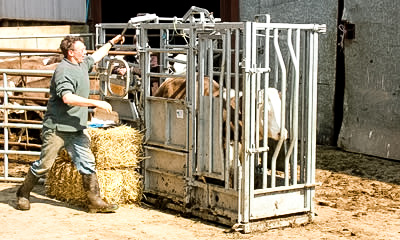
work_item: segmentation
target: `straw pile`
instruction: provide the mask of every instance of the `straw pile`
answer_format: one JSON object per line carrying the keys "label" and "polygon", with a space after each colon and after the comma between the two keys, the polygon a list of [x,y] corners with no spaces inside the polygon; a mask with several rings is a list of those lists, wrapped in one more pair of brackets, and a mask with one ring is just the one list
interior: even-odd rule
{"label": "straw pile", "polygon": [[[142,133],[133,128],[124,125],[107,129],[95,128],[89,128],[88,132],[91,138],[91,148],[96,160],[97,175],[99,183],[102,198],[110,203],[125,204],[136,204],[141,201],[143,189],[142,187],[141,176],[138,172],[139,164],[142,159]],[[48,174],[46,181],[46,191],[47,195],[72,204],[80,206],[87,206],[87,198],[82,186],[82,181],[81,176],[76,169],[65,149],[63,149],[60,153]]]}

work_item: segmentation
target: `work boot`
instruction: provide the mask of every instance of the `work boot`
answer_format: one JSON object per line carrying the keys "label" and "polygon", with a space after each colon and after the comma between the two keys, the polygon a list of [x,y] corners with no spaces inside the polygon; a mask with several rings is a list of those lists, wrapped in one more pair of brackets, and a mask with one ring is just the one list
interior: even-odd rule
{"label": "work boot", "polygon": [[31,171],[32,170],[28,170],[28,172],[23,183],[19,188],[16,193],[17,197],[17,209],[20,210],[29,210],[30,208],[30,202],[29,197],[30,199],[30,193],[38,181],[40,177],[36,177]]}
{"label": "work boot", "polygon": [[89,203],[88,206],[89,213],[107,213],[114,212],[118,209],[118,205],[114,204],[110,204],[101,199],[100,194],[100,190],[98,181],[96,173],[86,175],[84,174],[82,175],[83,187],[87,195]]}

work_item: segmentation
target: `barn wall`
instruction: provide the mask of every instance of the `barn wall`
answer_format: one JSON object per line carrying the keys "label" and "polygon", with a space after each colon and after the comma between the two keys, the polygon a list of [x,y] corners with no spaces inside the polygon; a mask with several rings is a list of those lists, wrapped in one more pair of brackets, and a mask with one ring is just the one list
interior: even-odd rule
{"label": "barn wall", "polygon": [[398,15],[400,8],[399,0],[345,0],[343,19],[355,26],[355,32],[354,39],[345,39],[345,79],[344,117],[338,145],[347,150],[393,159],[400,160],[400,65],[399,61],[400,51],[400,19]]}
{"label": "barn wall", "polygon": [[304,23],[327,24],[327,33],[324,35],[320,35],[319,48],[319,63],[318,86],[318,104],[317,127],[317,141],[319,144],[336,145],[336,139],[334,131],[334,103],[335,89],[336,67],[337,26],[338,6],[338,0],[326,0],[322,1],[318,0],[240,0],[240,21],[252,21],[255,14],[270,14],[272,22],[295,23]]}
{"label": "barn wall", "polygon": [[76,23],[85,23],[87,14],[86,9],[86,0],[0,0],[0,20],[8,19],[15,20],[22,20],[45,21],[67,22]]}
{"label": "barn wall", "polygon": [[[34,38],[34,36],[59,35],[71,34],[84,33],[88,32],[88,25],[59,25],[57,26],[46,26],[24,27],[0,27],[0,42],[0,48],[17,48],[40,49],[58,49],[61,41],[64,37],[50,38]],[[30,38],[24,38],[16,39],[18,38],[11,39],[11,37],[18,37],[32,37]],[[2,37],[7,39],[1,39]]]}

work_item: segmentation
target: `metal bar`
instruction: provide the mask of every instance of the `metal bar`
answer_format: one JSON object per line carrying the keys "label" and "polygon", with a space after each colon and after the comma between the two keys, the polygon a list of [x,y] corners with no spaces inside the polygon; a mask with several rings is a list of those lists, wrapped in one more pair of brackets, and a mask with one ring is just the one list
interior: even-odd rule
{"label": "metal bar", "polygon": [[325,33],[326,31],[326,25],[324,24],[298,24],[280,23],[258,23],[260,27],[268,28],[267,27],[274,29],[297,29],[310,30],[314,32]]}
{"label": "metal bar", "polygon": [[[213,169],[213,158],[214,152],[213,145],[211,139],[213,139],[213,98],[212,100],[213,96],[212,94],[213,90],[213,81],[211,77],[212,75],[213,62],[212,49],[212,40],[208,40],[207,43],[208,56],[207,61],[208,65],[207,67],[209,79],[209,97],[208,95],[209,101],[209,109],[210,109],[208,118],[209,124],[208,135],[208,139],[210,139],[208,148],[209,150],[209,173],[211,173]],[[204,84],[204,78],[203,81],[199,78],[199,84],[202,85]]]}
{"label": "metal bar", "polygon": [[47,101],[50,99],[48,98],[36,97],[20,96],[9,96],[9,99],[24,100],[42,101]]}
{"label": "metal bar", "polygon": [[[189,131],[188,140],[189,146],[188,171],[188,177],[193,178],[193,173],[198,164],[196,156],[198,149],[197,143],[198,139],[197,127],[198,121],[196,112],[196,108],[198,103],[198,98],[189,96],[188,101],[188,106],[189,116],[187,124]],[[186,80],[192,79],[196,79],[196,68],[197,64],[195,60],[199,58],[199,53],[197,52],[197,48],[195,38],[196,29],[191,28],[189,32],[189,38],[190,36],[189,48],[185,54],[187,55],[187,62],[186,69],[187,67],[186,76]],[[191,93],[195,96],[194,94],[199,94],[198,87],[195,83]],[[191,190],[192,188],[188,189]],[[191,197],[187,196],[189,198]]]}
{"label": "metal bar", "polygon": [[27,36],[1,36],[0,39],[22,39],[39,38],[59,38],[67,36],[87,37],[92,37],[95,35],[91,33],[84,33],[82,34],[61,34],[45,35],[35,36],[37,35]]}
{"label": "metal bar", "polygon": [[[22,53],[38,53],[36,54],[45,53],[53,53],[62,54],[61,50],[55,49],[39,49],[19,48],[0,48],[0,52]],[[108,55],[135,55],[138,53],[135,51],[110,51],[109,50]],[[92,54],[97,50],[89,50],[88,48],[87,52],[88,54]],[[98,46],[101,46],[105,44],[102,44]]]}
{"label": "metal bar", "polygon": [[14,123],[0,123],[0,127],[7,128],[21,128],[38,129],[42,129],[42,125],[40,124],[30,124]]}
{"label": "metal bar", "polygon": [[[263,125],[264,123],[263,130],[263,146],[267,148],[262,154],[263,154],[263,160],[262,164],[263,168],[262,181],[262,188],[267,188],[268,180],[267,173],[268,175],[268,152],[268,128],[269,124],[268,107],[268,91],[265,90],[269,88],[269,85],[270,71],[265,71],[264,74],[264,106]],[[263,68],[269,68],[270,62],[270,29],[268,26],[266,29],[265,27],[264,48],[264,53],[265,51],[264,60],[264,64]],[[266,15],[266,23],[270,23],[270,15]]]}
{"label": "metal bar", "polygon": [[[240,159],[240,157],[240,156],[245,157],[245,154],[241,151],[244,151],[244,146],[239,153],[239,146],[238,142],[239,138],[239,108],[243,107],[239,105],[239,95],[235,96],[235,117],[234,122],[235,126],[234,137],[234,154],[235,158],[234,165],[234,189],[238,191],[237,197],[238,195],[238,211],[237,209],[238,217],[238,223],[241,223],[243,218],[242,209],[242,170],[242,164],[238,161],[240,160],[244,163],[244,159]],[[239,51],[235,51],[235,57],[234,62],[235,70],[235,93],[239,93]],[[240,33],[238,29],[235,29],[235,50],[239,50],[239,41]],[[241,129],[243,132],[245,131]]]}
{"label": "metal bar", "polygon": [[[298,134],[298,102],[299,80],[299,61],[300,31],[298,28],[296,31],[297,35],[296,36],[296,53],[293,46],[292,39],[292,29],[289,29],[288,32],[288,38],[287,38],[289,50],[295,73],[293,87],[293,94],[292,98],[293,104],[293,109],[292,113],[293,119],[293,130],[291,134],[292,136],[292,140],[289,149],[288,153],[285,159],[285,167],[288,162],[290,156],[293,150],[292,172],[292,184],[297,184],[297,156]],[[289,185],[289,181],[285,179],[285,186]],[[286,168],[285,171],[286,174]]]}
{"label": "metal bar", "polygon": [[[8,119],[9,122],[25,123],[36,124],[40,124],[43,122],[41,121],[35,120],[31,120],[15,119]],[[0,118],[0,121],[4,121],[5,120],[4,118]]]}
{"label": "metal bar", "polygon": [[6,105],[2,104],[4,105],[0,105],[0,109],[5,109],[5,110],[9,109],[16,110],[20,110],[37,111],[46,111],[47,109],[47,107],[37,106],[23,106],[9,105],[11,104]]}
{"label": "metal bar", "polygon": [[[254,123],[255,123],[257,115],[258,103],[257,80],[258,74],[253,72],[250,76],[250,87],[249,85],[250,94],[250,102],[249,100],[250,106],[250,124],[251,122],[250,131],[250,139],[249,148],[255,148],[259,133],[255,132],[257,128]],[[250,40],[250,60],[251,68],[254,69],[258,66],[256,65],[257,61],[257,41],[256,34],[257,30],[255,22],[250,25],[251,34],[246,38]],[[249,214],[251,217],[252,208],[251,208],[254,201],[254,180],[255,158],[255,154],[251,154],[248,163],[249,173],[248,177],[249,183]],[[245,91],[248,93],[249,91]]]}
{"label": "metal bar", "polygon": [[244,143],[245,155],[243,164],[242,175],[243,178],[242,185],[243,186],[242,193],[242,223],[249,223],[250,217],[250,168],[249,163],[253,160],[251,154],[247,153],[247,149],[251,148],[251,120],[249,111],[250,109],[250,94],[249,92],[251,88],[251,77],[250,70],[252,66],[250,61],[252,53],[252,48],[251,50],[252,43],[251,39],[252,31],[252,24],[248,22],[245,25],[244,39],[245,47],[244,58],[249,59],[245,63],[245,86],[244,91],[244,127]]}
{"label": "metal bar", "polygon": [[[39,144],[24,143],[18,142],[8,142],[9,145],[19,146],[28,147],[32,147],[39,148],[42,146]],[[0,144],[4,144],[5,142],[6,141],[0,140]]]}
{"label": "metal bar", "polygon": [[272,157],[271,164],[271,186],[272,188],[276,186],[276,162],[278,155],[283,143],[283,139],[284,133],[283,131],[285,127],[285,109],[286,87],[286,69],[282,55],[280,49],[278,39],[279,38],[278,29],[274,29],[274,44],[275,52],[277,56],[279,62],[279,66],[281,70],[281,95],[282,93],[281,100],[281,138],[278,142],[277,146]]}
{"label": "metal bar", "polygon": [[[12,87],[0,87],[0,91],[4,91],[17,92],[38,92],[49,93],[50,91],[49,89],[43,88],[28,88]],[[0,71],[1,73],[1,68]]]}
{"label": "metal bar", "polygon": [[[6,154],[16,154],[25,155],[40,156],[40,150],[39,152],[29,151],[24,151],[8,150],[0,150],[0,155],[1,153]],[[8,167],[7,170],[8,172]]]}
{"label": "metal bar", "polygon": [[[204,78],[205,64],[206,59],[205,61],[206,56],[205,55],[206,43],[205,39],[201,38],[199,40],[199,51],[198,56],[199,58],[198,63],[199,79],[203,79]],[[206,159],[205,161],[204,149],[209,146],[207,146],[201,145],[203,146],[197,146],[202,150],[198,152],[198,164],[204,167]],[[198,108],[204,115],[204,101],[201,99],[199,99],[198,104]],[[204,94],[204,84],[198,84],[198,95],[200,96]],[[198,129],[204,129],[204,119],[199,118],[197,124],[199,124]],[[202,138],[204,139],[206,133],[203,131],[197,133],[200,142],[201,137]]]}
{"label": "metal bar", "polygon": [[165,78],[178,77],[182,78],[186,78],[186,74],[175,74],[161,73],[157,73],[151,72],[147,74],[148,76],[152,77]]}
{"label": "metal bar", "polygon": [[4,177],[0,177],[0,181],[4,181],[9,182],[7,181],[16,182],[23,182],[24,180],[24,178],[11,177],[5,176]]}
{"label": "metal bar", "polygon": [[187,47],[179,46],[182,48],[180,49],[176,49],[160,48],[152,48],[147,51],[151,51],[153,53],[171,53],[182,54],[186,54],[187,52]]}
{"label": "metal bar", "polygon": [[[8,140],[9,136],[8,128],[4,127],[3,131],[4,139],[4,151],[9,151],[8,150],[9,146],[8,144],[9,138]],[[3,156],[4,160],[4,177],[7,178],[8,176],[8,156],[6,152],[4,152]],[[4,88],[7,88],[8,80],[6,73],[3,73],[3,84]],[[8,94],[5,92],[3,95],[3,104],[8,104]],[[7,124],[8,122],[8,111],[4,111],[4,123]]]}
{"label": "metal bar", "polygon": [[[311,146],[312,144],[311,151],[311,160],[310,158],[311,164],[310,163],[311,171],[311,184],[315,184],[316,158],[316,139],[317,117],[317,91],[318,61],[318,34],[314,32],[313,35],[313,48],[314,46],[312,59],[313,61],[313,67],[312,98],[313,98],[312,105],[313,110],[312,113],[312,131]],[[313,201],[315,194],[315,190],[311,188],[310,193],[310,203],[309,201],[311,211],[314,212],[314,205]]]}
{"label": "metal bar", "polygon": [[[229,173],[232,167],[232,162],[236,160],[231,158],[231,147],[230,149],[231,141],[231,124],[230,126],[231,118],[231,112],[230,103],[231,95],[230,97],[231,87],[231,33],[230,29],[227,29],[224,36],[223,41],[222,49],[226,51],[222,51],[222,59],[221,76],[220,81],[223,80],[225,69],[226,65],[226,123],[226,127],[225,132],[226,136],[225,143],[226,148],[225,157],[225,189],[230,188],[230,182],[234,182],[234,176],[232,179]],[[221,98],[222,101],[222,97]],[[222,116],[222,112],[221,113]]]}
{"label": "metal bar", "polygon": [[[308,83],[309,85],[307,94],[308,100],[308,107],[307,112],[308,110],[307,127],[307,153],[306,166],[307,164],[306,171],[306,184],[312,184],[312,174],[311,170],[312,164],[312,154],[313,148],[312,144],[313,130],[313,98],[312,100],[313,92],[313,88],[314,86],[313,81],[314,73],[313,75],[314,67],[314,63],[311,59],[313,58],[314,54],[314,42],[313,33],[309,31],[309,40],[310,44],[309,55],[309,60],[310,62],[308,72],[309,72],[308,79]],[[312,200],[312,196],[311,192],[306,192],[306,199],[305,206],[309,208]]]}
{"label": "metal bar", "polygon": [[257,189],[254,193],[255,195],[259,195],[264,194],[278,192],[287,191],[299,189],[314,188],[320,185],[320,184],[315,183],[313,184],[300,184],[288,186],[281,186],[273,188]]}
{"label": "metal bar", "polygon": [[293,129],[294,127],[293,138],[295,139],[294,143],[293,160],[293,180],[292,184],[294,185],[297,184],[298,178],[297,166],[298,160],[298,146],[299,140],[298,142],[299,128],[299,95],[300,73],[300,51],[301,37],[301,33],[300,29],[296,29],[296,41],[295,50],[297,58],[296,64],[295,65],[297,66],[295,79],[294,86],[294,94],[293,98],[294,103],[293,116]]}

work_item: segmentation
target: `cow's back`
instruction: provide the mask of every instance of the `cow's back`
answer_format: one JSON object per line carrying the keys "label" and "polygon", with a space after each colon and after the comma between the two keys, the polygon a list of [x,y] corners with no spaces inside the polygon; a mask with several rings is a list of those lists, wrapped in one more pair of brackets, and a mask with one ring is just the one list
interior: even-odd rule
{"label": "cow's back", "polygon": [[[186,96],[186,78],[182,77],[170,77],[172,78],[167,78],[160,86],[154,95],[155,97],[159,97],[177,99],[184,99]],[[210,88],[209,83],[210,79],[208,77],[204,77],[204,94],[205,96],[209,96]],[[215,96],[219,96],[219,85],[217,82],[213,80],[213,84],[212,95]]]}

